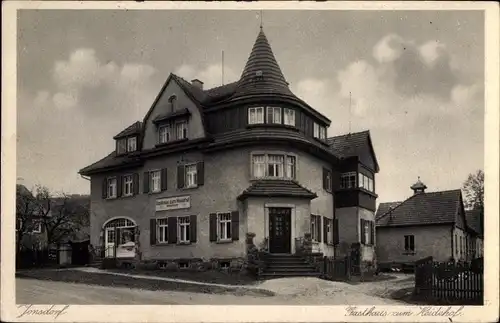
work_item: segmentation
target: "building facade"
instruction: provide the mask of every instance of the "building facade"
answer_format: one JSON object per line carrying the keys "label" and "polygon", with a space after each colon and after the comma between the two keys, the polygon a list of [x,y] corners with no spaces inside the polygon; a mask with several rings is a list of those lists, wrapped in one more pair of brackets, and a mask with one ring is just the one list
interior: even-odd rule
{"label": "building facade", "polygon": [[246,250],[245,236],[253,232],[255,245],[272,253],[292,254],[297,252],[306,236],[311,235],[314,251],[333,256],[349,253],[352,245],[356,245],[366,261],[374,261],[375,175],[379,170],[368,131],[327,138],[327,130],[331,121],[292,93],[275,58],[265,34],[261,28],[240,79],[236,82],[206,90],[200,80],[187,81],[171,73],[142,122],[136,122],[115,136],[116,149],[106,157],[80,170],[81,176],[89,176],[91,181],[91,243],[107,250],[106,255],[112,257],[115,246],[117,257],[137,257],[143,260],[201,259],[226,261],[245,257]]}

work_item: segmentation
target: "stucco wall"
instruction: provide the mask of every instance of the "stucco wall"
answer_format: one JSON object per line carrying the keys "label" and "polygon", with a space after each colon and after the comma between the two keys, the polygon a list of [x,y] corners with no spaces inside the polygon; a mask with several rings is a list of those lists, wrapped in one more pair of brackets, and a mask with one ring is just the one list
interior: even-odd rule
{"label": "stucco wall", "polygon": [[[264,213],[264,203],[278,203],[280,199],[256,200],[241,204],[237,200],[237,196],[251,185],[251,174],[250,157],[252,151],[277,151],[276,147],[264,148],[243,148],[203,155],[198,152],[159,157],[147,161],[143,167],[124,171],[120,174],[135,172],[139,174],[139,195],[109,200],[102,199],[101,192],[104,175],[91,176],[91,234],[92,244],[99,245],[99,237],[103,224],[111,218],[127,216],[133,219],[140,227],[140,241],[143,258],[167,258],[190,257],[208,258],[217,257],[237,257],[243,255],[245,248],[244,239],[249,227],[257,233],[256,242],[265,237]],[[322,189],[322,168],[327,164],[301,152],[292,149],[288,151],[297,152],[297,179],[304,186],[316,193],[319,197],[310,204],[301,200],[287,201],[287,203],[296,205],[298,216],[294,225],[298,234],[310,231],[309,216],[311,212],[333,219],[333,196]],[[149,246],[149,222],[152,217],[197,215],[197,243],[179,246]],[[225,212],[240,210],[240,240],[227,244],[217,244],[209,242],[209,213]],[[186,162],[194,162],[203,160],[205,169],[204,185],[193,189],[177,189],[177,164],[181,161]],[[167,168],[168,190],[155,194],[143,194],[143,171]],[[191,196],[191,208],[186,210],[155,212],[155,199],[160,198],[186,195]],[[323,252],[333,252],[333,248],[322,245]]]}
{"label": "stucco wall", "polygon": [[[375,259],[375,246],[373,245],[361,245],[361,260],[364,261],[374,261]],[[360,223],[360,219],[363,219],[375,223],[375,216],[374,212],[368,210],[360,207],[359,209],[358,207],[358,219],[357,223],[358,227],[358,232],[360,233],[361,232]],[[375,229],[374,240],[373,244],[377,243],[376,242],[376,231]],[[358,238],[361,239],[361,237]]]}
{"label": "stucco wall", "polygon": [[453,250],[454,254],[453,256],[455,260],[466,260],[467,256],[466,251],[467,251],[466,247],[467,239],[467,233],[463,230],[457,227],[454,227],[453,234]]}
{"label": "stucco wall", "polygon": [[[451,255],[451,226],[442,225],[444,226],[418,226],[408,227],[382,228],[378,227],[376,231],[376,251],[378,263],[389,262],[412,262],[432,255],[436,261],[448,261]],[[411,255],[405,255],[404,235],[415,235],[415,254]]]}
{"label": "stucco wall", "polygon": [[188,109],[191,114],[188,125],[188,138],[191,139],[203,138],[205,134],[203,126],[201,114],[196,106],[179,86],[175,81],[171,80],[152,111],[149,117],[145,122],[145,129],[143,145],[143,149],[149,149],[154,147],[158,142],[158,130],[156,125],[152,121],[159,115],[170,113],[168,100],[171,95],[176,95],[177,99],[175,106],[175,111],[179,110]]}

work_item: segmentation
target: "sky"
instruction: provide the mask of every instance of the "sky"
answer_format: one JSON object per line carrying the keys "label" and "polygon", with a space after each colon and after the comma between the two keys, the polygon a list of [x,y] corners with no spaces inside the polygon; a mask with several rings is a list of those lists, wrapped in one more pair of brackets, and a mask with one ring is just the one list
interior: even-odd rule
{"label": "sky", "polygon": [[[460,188],[469,173],[483,168],[484,158],[484,16],[478,11],[269,11],[263,10],[264,30],[279,64],[293,92],[331,120],[328,136],[370,130],[380,170],[376,177],[377,202],[404,200],[412,194],[409,187],[420,177],[430,192]],[[112,137],[132,123],[143,118],[170,73],[175,73],[189,80],[197,78],[203,81],[205,88],[222,85],[222,54],[224,50],[224,82],[230,82],[239,79],[258,33],[260,21],[259,11],[145,10],[23,10],[18,13],[17,136],[17,181],[30,188],[37,184],[47,186],[52,192],[89,193],[90,183],[78,175],[78,170],[109,154],[115,147]]]}

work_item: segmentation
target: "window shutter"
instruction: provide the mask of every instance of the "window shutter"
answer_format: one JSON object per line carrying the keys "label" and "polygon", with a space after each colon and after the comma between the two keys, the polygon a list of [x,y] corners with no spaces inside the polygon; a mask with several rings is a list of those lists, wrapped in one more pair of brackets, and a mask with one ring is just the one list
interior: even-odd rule
{"label": "window shutter", "polygon": [[167,168],[165,168],[161,170],[161,190],[163,191],[167,190],[168,185],[167,184]]}
{"label": "window shutter", "polygon": [[235,241],[239,240],[239,213],[238,211],[235,211],[231,212],[231,228],[232,240]]}
{"label": "window shutter", "polygon": [[139,177],[138,173],[134,173],[133,176],[133,194],[135,195],[139,194]]}
{"label": "window shutter", "polygon": [[173,243],[173,244],[177,243],[177,217],[169,217],[168,220],[168,243]]}
{"label": "window shutter", "polygon": [[122,196],[123,182],[123,177],[121,176],[117,176],[116,184],[117,192],[117,197],[121,197]]}
{"label": "window shutter", "polygon": [[328,173],[327,169],[323,168],[323,189],[327,190],[327,182],[328,178],[327,175]]}
{"label": "window shutter", "polygon": [[360,225],[361,231],[360,229],[361,237],[361,244],[365,244],[366,243],[365,238],[365,234],[364,219],[360,219]]}
{"label": "window shutter", "polygon": [[105,199],[107,198],[107,192],[108,194],[107,189],[108,191],[107,182],[107,178],[104,178],[102,185],[102,198]]}
{"label": "window shutter", "polygon": [[190,242],[194,243],[197,242],[197,216],[195,215],[191,215],[190,218]]}
{"label": "window shutter", "polygon": [[149,172],[144,172],[143,183],[143,192],[147,194],[148,193],[150,192],[149,186],[150,174]]}
{"label": "window shutter", "polygon": [[370,241],[371,245],[375,245],[375,226],[373,221],[370,221],[370,230],[371,228],[370,237]]}
{"label": "window shutter", "polygon": [[339,232],[338,219],[334,219],[333,222],[333,239],[333,243],[337,245],[338,243],[339,245]]}
{"label": "window shutter", "polygon": [[325,217],[323,217],[323,239],[325,243],[328,243],[328,223],[329,219]]}
{"label": "window shutter", "polygon": [[184,187],[185,171],[185,166],[183,165],[179,165],[177,168],[177,188],[182,188]]}
{"label": "window shutter", "polygon": [[209,218],[209,240],[212,242],[217,241],[217,214],[215,213],[210,213]]}
{"label": "window shutter", "polygon": [[156,219],[150,219],[150,245],[155,245],[156,243]]}
{"label": "window shutter", "polygon": [[316,216],[316,223],[317,223],[316,227],[318,240],[316,241],[321,242],[322,242],[322,238],[321,235],[322,231],[321,222],[321,216]]}
{"label": "window shutter", "polygon": [[121,229],[117,227],[115,227],[115,248],[121,244]]}
{"label": "window shutter", "polygon": [[204,162],[202,161],[197,163],[197,181],[198,181],[197,185],[199,186],[204,185]]}

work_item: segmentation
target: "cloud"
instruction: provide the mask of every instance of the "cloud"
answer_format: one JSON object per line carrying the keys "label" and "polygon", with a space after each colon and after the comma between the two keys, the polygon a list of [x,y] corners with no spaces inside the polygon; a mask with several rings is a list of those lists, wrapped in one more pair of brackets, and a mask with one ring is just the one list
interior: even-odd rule
{"label": "cloud", "polygon": [[446,49],[445,45],[437,41],[430,41],[419,47],[419,49],[420,55],[428,66],[433,66],[433,65],[439,57],[440,57],[445,54]]}
{"label": "cloud", "polygon": [[[201,68],[191,65],[187,64],[183,64],[173,72],[182,77],[188,81],[195,79],[201,80],[204,84],[204,88],[207,89],[215,87],[222,85],[222,64],[211,64],[203,68]],[[238,80],[240,75],[237,75],[231,67],[225,65],[224,70],[224,83],[227,84]]]}
{"label": "cloud", "polygon": [[412,42],[404,40],[403,38],[396,34],[389,34],[381,39],[373,48],[373,55],[376,60],[380,63],[386,63],[394,61],[398,59],[406,49],[407,46],[411,46]]}

